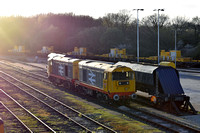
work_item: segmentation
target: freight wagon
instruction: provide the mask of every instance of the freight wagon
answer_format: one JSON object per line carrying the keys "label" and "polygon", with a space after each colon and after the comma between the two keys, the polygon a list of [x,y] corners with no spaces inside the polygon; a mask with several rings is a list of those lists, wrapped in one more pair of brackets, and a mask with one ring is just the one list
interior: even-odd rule
{"label": "freight wagon", "polygon": [[192,111],[193,113],[197,113],[189,101],[190,97],[185,95],[182,87],[180,83],[179,74],[177,70],[171,67],[165,66],[157,66],[145,65],[133,63],[121,62],[119,62],[115,64],[117,65],[121,65],[126,66],[130,68],[134,71],[135,71],[136,79],[136,90],[140,90],[140,91],[148,93],[151,97],[151,101],[160,107],[169,109],[169,111],[174,111],[180,115],[182,110],[187,111]]}

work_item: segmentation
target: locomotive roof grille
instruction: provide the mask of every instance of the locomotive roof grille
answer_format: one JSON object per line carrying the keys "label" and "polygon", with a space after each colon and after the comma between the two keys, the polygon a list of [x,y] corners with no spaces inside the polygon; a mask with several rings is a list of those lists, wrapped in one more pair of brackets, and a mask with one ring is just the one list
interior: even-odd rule
{"label": "locomotive roof grille", "polygon": [[94,61],[88,61],[85,63],[90,63]]}

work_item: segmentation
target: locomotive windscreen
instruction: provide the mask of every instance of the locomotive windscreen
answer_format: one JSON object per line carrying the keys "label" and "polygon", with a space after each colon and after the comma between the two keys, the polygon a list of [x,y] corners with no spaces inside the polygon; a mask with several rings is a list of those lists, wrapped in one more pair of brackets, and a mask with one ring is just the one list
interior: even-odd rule
{"label": "locomotive windscreen", "polygon": [[133,72],[113,72],[112,75],[112,79],[115,80],[132,80],[133,78]]}

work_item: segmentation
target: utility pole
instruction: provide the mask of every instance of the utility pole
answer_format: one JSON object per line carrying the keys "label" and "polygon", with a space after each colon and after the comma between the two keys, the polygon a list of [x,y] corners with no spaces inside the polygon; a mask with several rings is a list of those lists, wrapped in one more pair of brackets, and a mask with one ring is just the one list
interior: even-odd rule
{"label": "utility pole", "polygon": [[176,47],[177,43],[176,45],[177,40],[176,42],[177,38],[177,30],[175,28],[175,68],[176,66],[176,55],[177,57],[176,53],[177,55],[176,50],[177,48]]}
{"label": "utility pole", "polygon": [[159,41],[159,11],[164,11],[164,9],[155,9],[152,11],[158,11],[158,66],[159,64],[160,55],[159,52],[160,54]]}
{"label": "utility pole", "polygon": [[138,12],[140,11],[144,11],[144,9],[134,9],[132,10],[137,10],[137,63],[139,63],[139,13]]}

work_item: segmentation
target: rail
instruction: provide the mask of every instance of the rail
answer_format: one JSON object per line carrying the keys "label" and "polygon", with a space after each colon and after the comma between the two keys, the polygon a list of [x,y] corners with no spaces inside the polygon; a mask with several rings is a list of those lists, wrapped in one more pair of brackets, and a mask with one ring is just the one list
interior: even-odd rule
{"label": "rail", "polygon": [[[10,84],[12,84],[16,87],[22,91],[35,99],[36,99],[42,103],[46,106],[47,106],[61,115],[61,116],[71,120],[73,122],[81,127],[88,132],[92,132],[94,131],[101,130],[105,132],[117,132],[112,129],[102,124],[95,120],[94,120],[78,111],[67,105],[44,93],[29,85],[9,75],[4,72],[1,72],[1,73],[14,80],[22,84],[30,89],[29,92],[14,84],[7,80]],[[38,98],[34,95],[38,95],[34,93],[40,93],[39,94]],[[77,119],[75,121],[75,118],[79,118]],[[46,100],[41,100],[41,99],[45,99]],[[58,109],[61,108],[63,109]],[[67,114],[69,115],[64,115]],[[89,125],[87,124],[90,123]],[[66,111],[68,112],[65,112]],[[102,128],[99,128],[100,127]]]}

